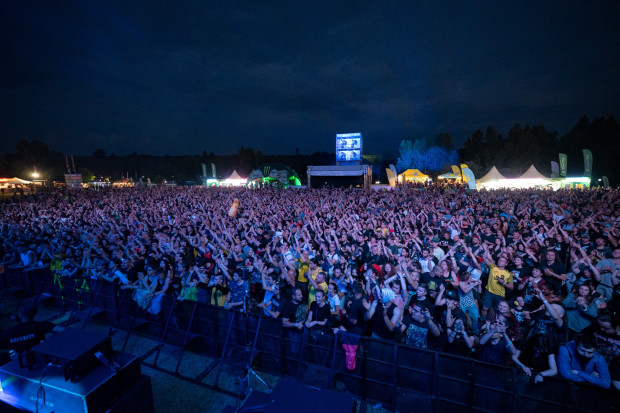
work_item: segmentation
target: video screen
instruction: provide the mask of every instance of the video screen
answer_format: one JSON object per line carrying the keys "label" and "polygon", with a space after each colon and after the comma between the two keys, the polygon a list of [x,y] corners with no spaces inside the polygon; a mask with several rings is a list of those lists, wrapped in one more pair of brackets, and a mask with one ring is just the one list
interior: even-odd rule
{"label": "video screen", "polygon": [[361,133],[349,133],[345,134],[336,134],[336,161],[360,161],[362,158],[362,138]]}

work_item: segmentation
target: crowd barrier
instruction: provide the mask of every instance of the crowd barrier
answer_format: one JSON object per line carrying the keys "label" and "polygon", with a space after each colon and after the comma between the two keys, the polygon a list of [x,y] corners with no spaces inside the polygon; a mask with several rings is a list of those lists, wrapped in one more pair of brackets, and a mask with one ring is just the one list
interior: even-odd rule
{"label": "crowd barrier", "polygon": [[[15,294],[34,302],[41,301],[71,314],[66,323],[81,323],[82,328],[93,319],[104,321],[110,327],[110,335],[115,330],[126,331],[126,337],[120,351],[124,351],[130,336],[140,333],[156,340],[160,343],[142,356],[143,361],[155,353],[154,361],[147,365],[199,384],[207,374],[215,372],[215,382],[210,387],[234,395],[240,394],[218,386],[220,374],[225,364],[242,370],[254,367],[275,375],[289,377],[318,388],[346,391],[360,399],[382,404],[394,410],[409,411],[413,406],[424,411],[519,412],[523,411],[553,413],[566,411],[587,412],[616,411],[620,405],[617,392],[567,381],[558,377],[546,378],[543,384],[534,385],[529,377],[512,368],[485,363],[473,359],[422,349],[368,337],[360,337],[311,328],[298,331],[282,328],[281,321],[259,314],[230,311],[196,301],[178,301],[169,296],[163,298],[161,311],[157,314],[151,314],[139,308],[131,296],[131,290],[125,290],[107,281],[69,277],[59,278],[47,269],[41,269],[28,272],[8,271],[2,274],[2,295]],[[208,355],[213,361],[195,377],[182,376],[179,369],[186,351]],[[175,369],[163,368],[157,362],[162,346],[172,346],[180,350]],[[347,368],[345,351],[342,345],[344,339],[357,342],[356,365],[352,371]]]}

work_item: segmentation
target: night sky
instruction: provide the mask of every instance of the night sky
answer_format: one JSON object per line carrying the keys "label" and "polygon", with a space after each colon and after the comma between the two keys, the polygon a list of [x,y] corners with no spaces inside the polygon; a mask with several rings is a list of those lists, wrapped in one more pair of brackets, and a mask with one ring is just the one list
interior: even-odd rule
{"label": "night sky", "polygon": [[86,156],[98,148],[121,156],[132,152],[158,154],[236,153],[241,146],[257,148],[268,154],[312,153],[318,150],[334,152],[336,133],[363,132],[365,153],[397,153],[400,140],[430,137],[448,131],[459,146],[474,130],[492,125],[505,135],[513,123],[530,124],[544,122],[548,129],[563,135],[583,116],[620,116],[620,1],[575,1],[378,2],[175,1],[51,1],[7,0],[0,11],[0,42],[3,51],[0,81],[0,152],[12,152],[19,139],[42,139],[52,150]]}

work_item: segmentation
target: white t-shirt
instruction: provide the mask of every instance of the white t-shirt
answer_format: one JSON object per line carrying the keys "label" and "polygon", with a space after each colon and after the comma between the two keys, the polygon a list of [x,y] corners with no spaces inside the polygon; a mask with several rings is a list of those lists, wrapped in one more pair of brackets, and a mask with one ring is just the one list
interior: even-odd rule
{"label": "white t-shirt", "polygon": [[338,295],[339,294],[334,294],[334,296],[332,297],[328,297],[328,301],[330,306],[330,310],[332,313],[336,311],[336,306],[339,306],[340,304],[340,299]]}

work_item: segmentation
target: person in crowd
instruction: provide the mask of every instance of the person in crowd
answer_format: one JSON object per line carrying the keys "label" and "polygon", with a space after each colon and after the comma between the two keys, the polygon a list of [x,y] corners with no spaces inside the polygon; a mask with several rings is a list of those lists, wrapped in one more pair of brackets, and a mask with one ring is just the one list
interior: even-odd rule
{"label": "person in crowd", "polygon": [[505,300],[506,293],[506,289],[512,290],[514,285],[512,275],[506,268],[509,260],[504,256],[500,256],[496,264],[487,246],[483,244],[484,252],[485,250],[483,258],[485,263],[489,268],[489,276],[486,290],[482,298],[482,310],[481,314],[484,319],[489,309],[498,305],[500,301]]}
{"label": "person in crowd", "polygon": [[506,319],[502,315],[497,315],[494,319],[489,321],[488,327],[485,332],[480,338],[480,360],[496,364],[506,365],[508,360],[508,356],[512,356],[516,354],[516,349],[513,343],[507,333]]}
{"label": "person in crowd", "polygon": [[441,333],[439,328],[435,322],[429,310],[417,304],[414,304],[409,307],[409,314],[403,317],[402,322],[397,326],[400,330],[401,334],[401,340],[406,344],[413,347],[425,349],[428,348],[429,331],[433,337],[439,337]]}
{"label": "person in crowd", "polygon": [[611,384],[611,380],[608,366],[603,356],[597,353],[596,343],[593,338],[583,335],[579,335],[576,339],[561,346],[559,350],[558,359],[558,368],[562,377],[575,382],[587,382],[603,388],[609,388]]}
{"label": "person in crowd", "polygon": [[308,316],[306,321],[305,326],[309,328],[316,327],[314,326],[324,327],[328,326],[329,321],[330,317],[330,311],[329,304],[326,303],[325,298],[325,293],[321,290],[316,290],[316,299],[312,303],[309,308]]}
{"label": "person in crowd", "polygon": [[302,330],[307,317],[306,311],[306,307],[302,304],[303,296],[301,289],[295,287],[291,295],[291,299],[285,304],[281,313],[282,324],[283,328]]}
{"label": "person in crowd", "polygon": [[537,335],[526,342],[523,350],[516,349],[515,354],[512,355],[512,359],[517,366],[519,366],[526,375],[533,378],[536,384],[543,382],[545,377],[549,377],[557,375],[557,371],[556,354],[554,353],[547,337],[543,335]]}
{"label": "person in crowd", "polygon": [[582,335],[593,338],[595,342],[598,354],[604,357],[610,368],[610,374],[613,386],[616,390],[620,390],[620,324],[617,317],[606,310],[600,313],[595,322],[581,332]]}
{"label": "person in crowd", "polygon": [[599,300],[597,299],[600,295],[594,291],[591,281],[580,284],[574,288],[572,293],[567,296],[562,303],[562,305],[566,311],[566,318],[570,336],[574,337],[580,332],[587,327],[596,319],[598,312]]}

